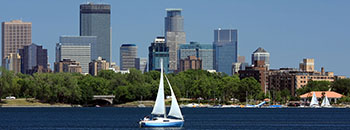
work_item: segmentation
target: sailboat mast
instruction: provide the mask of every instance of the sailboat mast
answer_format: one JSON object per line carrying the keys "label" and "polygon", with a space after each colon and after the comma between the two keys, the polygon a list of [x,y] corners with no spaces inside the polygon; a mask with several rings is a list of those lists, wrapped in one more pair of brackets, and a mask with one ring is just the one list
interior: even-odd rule
{"label": "sailboat mast", "polygon": [[[161,57],[160,61],[161,59],[161,76],[163,79],[164,74],[163,73],[163,60]],[[166,111],[166,104],[164,99],[164,105],[165,103],[164,108],[164,118],[168,117],[167,116]],[[163,91],[164,93],[165,96],[165,91]],[[164,87],[164,83],[163,81],[163,85]]]}

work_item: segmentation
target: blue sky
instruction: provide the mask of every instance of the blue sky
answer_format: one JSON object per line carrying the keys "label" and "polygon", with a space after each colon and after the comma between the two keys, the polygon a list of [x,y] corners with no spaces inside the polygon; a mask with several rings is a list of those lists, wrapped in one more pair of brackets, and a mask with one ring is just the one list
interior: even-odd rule
{"label": "blue sky", "polygon": [[[213,43],[213,30],[217,28],[233,28],[238,29],[239,51],[240,55],[246,56],[246,61],[250,61],[250,57],[252,52],[259,47],[262,47],[271,53],[271,68],[290,67],[298,67],[298,65],[303,58],[315,58],[315,67],[319,72],[321,67],[325,67],[326,71],[333,71],[337,75],[341,75],[350,76],[349,63],[350,35],[350,19],[349,15],[350,9],[350,1],[346,0],[295,0],[291,1],[283,0],[246,0],[242,1],[234,0],[123,0],[89,0],[96,3],[102,2],[111,4],[112,8],[112,61],[119,63],[119,48],[122,43],[132,43],[138,45],[138,53],[139,57],[147,57],[148,52],[147,48],[156,36],[161,35],[164,29],[164,18],[166,14],[165,8],[182,8],[183,10],[185,32],[187,33],[187,41],[197,41],[203,43]],[[57,43],[60,35],[79,35],[79,5],[88,1],[86,0],[2,0],[0,4],[0,22],[16,19],[21,19],[24,21],[32,22],[33,43],[42,44],[49,52],[49,61],[52,65],[55,57],[55,43]]]}

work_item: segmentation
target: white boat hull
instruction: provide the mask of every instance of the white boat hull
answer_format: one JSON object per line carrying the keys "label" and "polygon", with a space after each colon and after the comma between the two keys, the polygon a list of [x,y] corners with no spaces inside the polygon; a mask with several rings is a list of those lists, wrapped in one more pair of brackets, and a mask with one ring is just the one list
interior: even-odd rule
{"label": "white boat hull", "polygon": [[141,128],[142,127],[182,127],[184,123],[184,120],[175,119],[163,118],[158,118],[155,120],[141,120],[139,123]]}

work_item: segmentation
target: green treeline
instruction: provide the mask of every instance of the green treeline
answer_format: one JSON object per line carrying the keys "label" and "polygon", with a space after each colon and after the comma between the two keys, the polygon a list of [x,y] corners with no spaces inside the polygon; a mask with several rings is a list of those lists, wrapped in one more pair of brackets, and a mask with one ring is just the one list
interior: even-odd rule
{"label": "green treeline", "polygon": [[[139,100],[155,100],[158,89],[160,74],[158,71],[152,71],[142,74],[139,70],[131,69],[129,74],[122,74],[107,70],[98,72],[98,76],[84,75],[76,73],[37,73],[32,76],[19,73],[15,74],[11,71],[1,69],[0,86],[0,97],[3,98],[7,96],[14,96],[18,98],[36,98],[43,102],[54,103],[59,103],[80,104],[85,105],[91,102],[93,95],[116,95],[115,99],[115,103],[122,103]],[[249,99],[263,99],[264,95],[258,82],[253,78],[247,78],[240,80],[238,76],[233,76],[221,75],[214,73],[210,73],[203,70],[188,70],[190,71],[181,72],[177,74],[167,74],[175,93],[178,98],[189,98],[196,99],[200,97],[204,99],[213,99],[215,98],[222,101],[228,101],[233,98],[241,101],[245,101],[247,95]],[[165,91],[166,95],[170,95],[170,91],[165,83]]]}
{"label": "green treeline", "polygon": [[[122,74],[107,70],[98,72],[98,76],[84,75],[76,73],[37,73],[33,75],[27,75],[19,73],[15,74],[11,71],[0,69],[0,97],[4,98],[7,96],[14,96],[18,98],[36,98],[43,102],[52,103],[62,103],[86,105],[91,103],[93,95],[115,95],[115,103],[119,104],[132,101],[143,100],[155,100],[158,89],[160,72],[156,71],[147,72],[143,74],[139,71],[135,69],[131,69],[129,74]],[[338,80],[332,83],[324,81],[310,81],[307,86],[296,91],[296,96],[292,95],[288,89],[278,90],[271,90],[265,95],[261,88],[260,84],[253,78],[247,78],[241,79],[237,76],[222,75],[217,73],[210,73],[204,70],[190,70],[176,74],[167,74],[177,98],[187,98],[196,99],[201,98],[208,101],[214,99],[224,102],[233,100],[243,102],[247,99],[252,100],[262,100],[265,98],[270,98],[275,102],[285,103],[290,100],[299,100],[297,97],[302,94],[312,91],[323,91],[332,90],[347,96],[342,100],[346,102],[350,102],[350,79],[344,79]],[[166,95],[170,95],[170,90],[165,82],[165,91]]]}

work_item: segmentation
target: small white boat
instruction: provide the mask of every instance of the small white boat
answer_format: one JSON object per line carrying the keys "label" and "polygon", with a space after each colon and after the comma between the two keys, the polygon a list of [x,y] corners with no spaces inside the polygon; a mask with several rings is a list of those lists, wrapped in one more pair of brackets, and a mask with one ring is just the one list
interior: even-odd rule
{"label": "small white boat", "polygon": [[326,95],[321,104],[321,107],[327,108],[331,108],[332,107],[329,102],[327,95]]}
{"label": "small white boat", "polygon": [[313,95],[311,100],[310,107],[315,108],[319,108],[320,107],[318,101],[317,97],[316,96],[315,92],[313,92]]}
{"label": "small white boat", "polygon": [[149,117],[146,117],[139,122],[140,127],[182,127],[184,123],[184,119],[183,117],[176,98],[170,83],[168,79],[165,74],[165,77],[168,83],[171,93],[171,105],[170,110],[168,115],[166,115],[166,111],[164,93],[164,88],[163,69],[163,59],[160,59],[161,71],[159,87],[155,104],[151,114],[153,116]]}

